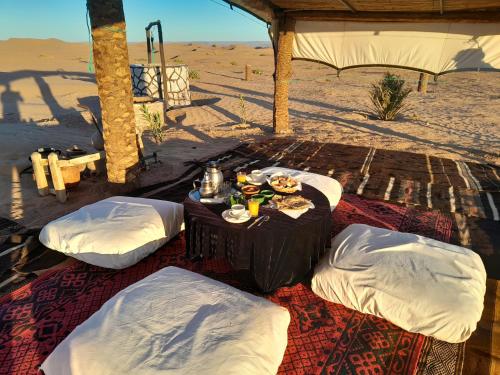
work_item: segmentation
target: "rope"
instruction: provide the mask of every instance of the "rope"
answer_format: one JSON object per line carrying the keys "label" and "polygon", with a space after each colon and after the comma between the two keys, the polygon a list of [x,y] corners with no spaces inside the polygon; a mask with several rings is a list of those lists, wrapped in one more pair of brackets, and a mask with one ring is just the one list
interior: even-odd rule
{"label": "rope", "polygon": [[[89,61],[87,66],[88,72],[92,73],[93,71],[94,73],[93,53],[92,44],[92,36],[90,24],[90,14],[88,0],[86,3],[86,24],[88,33],[89,53]],[[102,26],[102,28],[104,28],[110,31],[117,33],[125,33],[125,30],[111,26]]]}
{"label": "rope", "polygon": [[233,6],[231,2],[228,7],[227,4],[222,4],[214,0],[210,0],[211,2],[227,9],[229,9],[236,13],[261,26],[263,26],[267,28],[267,25],[261,23],[263,22],[258,21],[253,18],[250,17],[245,14],[240,12],[233,8]]}
{"label": "rope", "polygon": [[89,11],[88,2],[87,4],[86,17],[86,22],[88,33],[89,53],[89,60],[87,65],[87,69],[89,73],[90,73],[94,72],[93,61],[92,37],[91,32],[90,26]]}

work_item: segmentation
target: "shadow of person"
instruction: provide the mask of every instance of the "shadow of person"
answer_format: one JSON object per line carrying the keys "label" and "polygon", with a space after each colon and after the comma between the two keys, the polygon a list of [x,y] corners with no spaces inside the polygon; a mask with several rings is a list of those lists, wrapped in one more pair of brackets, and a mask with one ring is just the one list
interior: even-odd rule
{"label": "shadow of person", "polygon": [[485,55],[484,51],[480,48],[468,48],[470,49],[460,50],[453,58],[454,63],[455,61],[456,70],[480,71],[497,70],[493,66],[488,63],[484,61]]}
{"label": "shadow of person", "polygon": [[0,118],[0,122],[21,122],[20,114],[19,103],[23,102],[23,98],[20,93],[16,91],[12,91],[9,83],[5,83],[5,89],[0,96],[0,100],[3,109],[2,118]]}

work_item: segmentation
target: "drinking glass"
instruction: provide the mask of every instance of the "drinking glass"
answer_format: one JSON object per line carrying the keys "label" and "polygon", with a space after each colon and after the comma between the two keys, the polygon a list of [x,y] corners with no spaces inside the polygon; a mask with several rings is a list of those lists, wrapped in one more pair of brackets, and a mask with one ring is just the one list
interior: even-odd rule
{"label": "drinking glass", "polygon": [[226,198],[230,196],[232,190],[231,183],[227,181],[226,181],[221,184],[219,195],[222,197]]}
{"label": "drinking glass", "polygon": [[259,201],[254,199],[250,199],[249,201],[248,199],[248,208],[249,212],[252,217],[258,217],[259,211],[259,207],[260,203]]}
{"label": "drinking glass", "polygon": [[242,184],[246,182],[246,172],[242,171],[238,171],[240,172],[237,172],[237,182]]}

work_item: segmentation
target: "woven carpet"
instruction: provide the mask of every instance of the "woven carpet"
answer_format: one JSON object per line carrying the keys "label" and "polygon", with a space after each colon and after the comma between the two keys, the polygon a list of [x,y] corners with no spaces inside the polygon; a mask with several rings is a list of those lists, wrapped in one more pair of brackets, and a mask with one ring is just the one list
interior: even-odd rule
{"label": "woven carpet", "polygon": [[9,230],[4,232],[6,235],[3,243],[0,243],[0,296],[7,294],[34,280],[38,276],[33,272],[52,267],[62,262],[67,258],[64,254],[52,251],[41,244],[38,240],[39,230],[33,230],[24,228],[14,222],[15,225],[9,226]]}
{"label": "woven carpet", "polygon": [[[330,143],[309,142],[283,138],[276,138],[261,143],[243,144],[236,148],[211,158],[220,162],[227,175],[240,169],[248,170],[272,166],[279,166],[308,171],[333,177],[343,185],[344,192],[427,211],[439,211],[448,216],[452,223],[451,243],[472,249],[482,257],[489,277],[500,280],[500,167],[491,165],[457,161],[420,154]],[[184,188],[175,190],[181,194],[172,196],[171,185],[165,182],[136,191],[134,195],[181,201],[191,186],[193,178],[202,176],[199,161],[189,169],[182,178],[175,181],[176,185]]]}
{"label": "woven carpet", "polygon": [[[252,287],[223,261],[214,260],[192,263],[184,258],[185,241],[182,234],[164,247],[134,266],[123,270],[109,270],[78,262],[62,270],[47,273],[31,283],[0,299],[0,374],[35,374],[38,367],[52,350],[79,324],[85,320],[115,294],[127,286],[168,265],[173,265],[201,273],[253,293]],[[444,350],[428,337],[407,332],[382,319],[360,313],[337,304],[327,302],[314,295],[306,283],[280,289],[265,297],[289,309],[292,318],[289,329],[288,345],[279,373],[285,374],[411,374],[424,371],[427,366],[438,367],[445,374],[459,373],[453,370],[461,367],[460,360],[464,345],[445,346]],[[424,212],[383,202],[370,201],[353,195],[345,195],[333,214],[334,235],[351,223],[363,223],[386,228],[417,233],[445,241],[452,235],[452,223],[448,217],[437,212]]]}
{"label": "woven carpet", "polygon": [[9,219],[0,217],[0,244],[1,244],[13,233],[15,233],[22,229],[23,227],[19,224]]}

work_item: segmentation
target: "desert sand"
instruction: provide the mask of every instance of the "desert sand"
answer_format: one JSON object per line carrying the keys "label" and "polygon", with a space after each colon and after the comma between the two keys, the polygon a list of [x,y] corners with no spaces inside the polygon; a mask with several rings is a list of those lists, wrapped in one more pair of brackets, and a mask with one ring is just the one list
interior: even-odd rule
{"label": "desert sand", "polygon": [[[380,80],[386,70],[401,75],[416,90],[418,72],[381,68],[365,68],[346,71],[338,75],[332,68],[314,63],[296,61],[290,88],[290,107],[291,123],[297,138],[311,140],[366,145],[379,148],[395,149],[478,162],[500,163],[500,73],[472,72],[447,74],[429,82],[429,89],[426,96],[413,91],[408,100],[410,107],[397,121],[385,122],[372,118],[368,93],[371,83]],[[41,226],[50,220],[84,205],[111,195],[103,177],[92,177],[84,180],[64,204],[58,203],[53,196],[39,197],[31,175],[20,173],[30,165],[28,157],[37,147],[48,146],[65,149],[73,145],[92,151],[90,137],[95,130],[86,111],[77,106],[84,103],[98,113],[99,108],[94,74],[88,72],[89,48],[86,43],[67,43],[57,40],[12,39],[0,42],[0,190],[1,197],[0,216],[11,218],[31,227]],[[272,136],[273,60],[271,48],[257,48],[247,45],[217,45],[197,43],[166,44],[166,56],[169,63],[184,63],[199,73],[199,79],[191,81],[193,106],[171,111],[165,130],[166,141],[156,145],[146,131],[143,137],[146,153],[157,151],[162,163],[143,173],[138,183],[144,185],[175,178],[185,167],[182,162],[216,154],[243,141],[261,140]],[[131,63],[146,63],[145,44],[130,44],[129,51]],[[240,95],[244,98],[249,127],[239,128],[241,122]],[[245,63],[258,71],[251,81],[243,80]]]}

